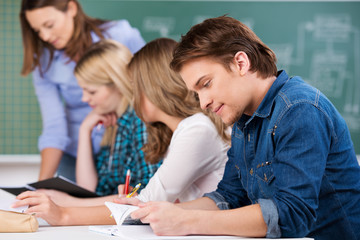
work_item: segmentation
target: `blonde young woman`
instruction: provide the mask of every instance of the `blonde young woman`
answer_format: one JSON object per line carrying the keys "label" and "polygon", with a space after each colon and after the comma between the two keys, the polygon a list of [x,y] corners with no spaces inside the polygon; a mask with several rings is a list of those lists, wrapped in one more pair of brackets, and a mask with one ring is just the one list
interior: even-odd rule
{"label": "blonde young woman", "polygon": [[[225,127],[219,118],[205,116],[200,109],[199,102],[193,93],[188,91],[180,76],[169,68],[169,64],[172,58],[172,52],[176,45],[176,41],[169,39],[158,39],[149,43],[134,56],[129,66],[130,73],[134,88],[134,107],[139,117],[147,124],[148,140],[143,149],[147,162],[156,163],[164,159],[162,164],[148,184],[133,201],[154,201],[159,200],[175,202],[192,200],[201,197],[204,193],[214,190],[222,177],[227,157],[226,153],[229,147],[226,141],[227,137]],[[109,217],[109,212],[105,206],[83,207],[59,207],[43,193],[26,192],[18,196],[19,201],[16,206],[29,204],[34,205],[27,210],[28,213],[35,213],[53,225],[100,224],[108,224],[115,223]],[[36,205],[50,206],[45,212],[42,207],[36,207]],[[104,47],[111,43],[105,39]],[[37,202],[34,200],[36,193],[38,199],[42,199]],[[121,197],[118,201],[124,201]]]}
{"label": "blonde young woman", "polygon": [[[130,104],[133,97],[133,92],[126,69],[127,65],[132,57],[132,55],[128,48],[123,45],[112,40],[96,43],[79,61],[75,69],[75,75],[81,88],[83,89],[83,95],[82,100],[90,105],[93,110],[85,119],[81,125],[79,133],[79,144],[76,167],[76,177],[77,183],[81,186],[97,193],[102,196],[110,195],[118,193],[117,189],[118,185],[125,182],[126,174],[127,170],[131,170],[132,174],[130,181],[130,185],[134,186],[137,182],[141,182],[145,186],[158,168],[159,163],[153,164],[149,164],[145,162],[143,151],[141,149],[146,140],[146,129],[144,123],[138,118]],[[93,160],[92,152],[91,137],[92,130],[101,121],[105,127],[109,126],[105,133],[100,151]]]}

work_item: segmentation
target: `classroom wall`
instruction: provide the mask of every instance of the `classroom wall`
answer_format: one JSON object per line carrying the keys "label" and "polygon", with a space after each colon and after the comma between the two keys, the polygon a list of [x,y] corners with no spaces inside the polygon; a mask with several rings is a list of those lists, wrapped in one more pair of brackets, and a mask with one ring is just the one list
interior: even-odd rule
{"label": "classroom wall", "polygon": [[[159,37],[168,37],[178,40],[182,34],[186,33],[190,27],[206,18],[227,14],[244,22],[256,32],[262,40],[274,50],[278,58],[278,67],[286,70],[291,75],[301,75],[306,81],[322,90],[330,99],[344,117],[349,127],[355,147],[356,153],[360,154],[360,16],[360,2],[356,1],[345,2],[325,1],[316,2],[306,1],[302,2],[268,1],[188,1],[88,0],[80,0],[85,12],[92,16],[110,19],[117,19],[124,18],[129,20],[131,24],[140,30],[146,41]],[[32,85],[30,76],[21,77],[19,73],[22,65],[22,53],[21,36],[18,15],[21,0],[0,0],[0,154],[38,154],[37,145],[37,139],[41,132],[41,119],[37,102]]]}

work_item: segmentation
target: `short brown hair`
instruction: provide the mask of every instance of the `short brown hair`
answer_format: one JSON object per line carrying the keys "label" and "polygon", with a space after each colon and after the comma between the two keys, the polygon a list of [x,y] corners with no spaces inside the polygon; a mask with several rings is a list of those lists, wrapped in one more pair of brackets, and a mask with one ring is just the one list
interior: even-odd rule
{"label": "short brown hair", "polygon": [[181,40],[174,52],[174,56],[170,65],[173,70],[178,71],[187,63],[192,60],[203,57],[209,57],[221,64],[228,70],[230,70],[230,66],[233,62],[234,57],[237,52],[242,51],[248,55],[251,64],[250,71],[257,72],[258,76],[264,78],[277,75],[276,57],[273,51],[259,39],[259,37],[248,27],[246,25],[235,19],[227,16],[222,16],[220,17],[208,19],[192,27],[186,35],[182,36]]}

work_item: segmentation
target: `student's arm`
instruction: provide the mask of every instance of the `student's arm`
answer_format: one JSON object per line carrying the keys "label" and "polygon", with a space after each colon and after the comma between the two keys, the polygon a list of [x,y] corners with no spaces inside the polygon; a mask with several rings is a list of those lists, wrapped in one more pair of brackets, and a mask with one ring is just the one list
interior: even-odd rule
{"label": "student's arm", "polygon": [[[277,191],[273,194],[272,199],[277,210],[278,219],[275,220],[276,224],[269,225],[269,231],[274,232],[277,227],[281,233],[281,237],[300,237],[308,234],[316,222],[320,191],[323,183],[324,173],[327,166],[327,159],[329,152],[329,147],[332,143],[332,135],[335,131],[332,121],[327,114],[322,111],[321,106],[314,106],[306,102],[298,101],[282,114],[282,118],[278,120],[278,126],[274,132],[274,152],[275,158],[271,166],[275,177],[273,181]],[[262,207],[265,220],[270,222],[274,211],[270,208]],[[295,121],[294,116],[302,116],[300,120]],[[267,220],[267,216],[271,216]]]}
{"label": "student's arm", "polygon": [[201,197],[203,198],[199,198],[192,201],[187,202],[183,202],[175,205],[184,209],[191,210],[193,209],[198,210],[219,210],[219,209],[214,201],[207,197]]}
{"label": "student's arm", "polygon": [[57,169],[61,159],[63,151],[70,142],[70,138],[68,137],[66,115],[59,91],[56,85],[44,77],[40,76],[39,70],[37,68],[33,73],[33,83],[39,104],[42,117],[43,130],[41,135],[39,138],[38,146],[41,153],[41,167],[39,177],[39,181],[48,178],[53,177]]}
{"label": "student's arm", "polygon": [[94,206],[103,205],[105,201],[114,201],[112,200],[118,197],[118,195],[112,195],[100,197],[88,198],[81,198],[75,197],[63,192],[55,190],[45,189],[38,189],[40,190],[36,190],[36,192],[41,193],[43,193],[50,197],[51,200],[56,204],[62,207],[77,207]]}
{"label": "student's arm", "polygon": [[27,191],[17,196],[18,201],[11,207],[16,207],[28,205],[30,206],[25,212],[31,214],[35,213],[37,217],[39,217],[43,219],[51,225],[82,225],[101,224],[112,225],[116,224],[113,218],[109,217],[111,213],[105,205],[89,207],[61,207],[57,205],[47,196],[43,193],[32,191]]}
{"label": "student's arm", "polygon": [[91,191],[95,191],[97,183],[97,173],[93,156],[92,151],[91,134],[92,130],[99,120],[94,120],[90,117],[92,113],[90,113],[85,119],[81,125],[79,131],[79,138],[77,155],[76,164],[76,183],[80,186]]}
{"label": "student's arm", "polygon": [[61,150],[54,148],[46,148],[41,151],[41,164],[39,176],[39,180],[42,180],[53,177],[61,160],[63,153]]}
{"label": "student's arm", "polygon": [[76,181],[78,185],[91,191],[95,191],[98,181],[98,177],[96,168],[92,153],[91,133],[95,126],[101,121],[105,127],[116,124],[117,116],[113,113],[105,115],[100,115],[92,111],[87,116],[82,123],[80,127],[79,134],[79,140],[77,156],[76,167]]}
{"label": "student's arm", "polygon": [[[177,206],[187,210],[219,210],[219,209],[214,201],[207,197],[203,197],[201,198],[186,202],[178,203],[175,205]],[[131,198],[122,197],[113,199],[113,202],[121,204],[125,204],[137,206],[141,203],[139,199],[135,198]]]}
{"label": "student's arm", "polygon": [[[189,210],[179,207],[174,204],[166,202],[149,202],[140,204],[139,203],[140,209],[135,211],[131,214],[131,218],[139,218],[144,223],[150,223],[151,226],[155,234],[160,235],[187,235],[191,234],[212,235],[232,235],[252,237],[263,237],[266,235],[267,227],[262,216],[262,213],[259,204],[252,205],[236,209],[220,211],[212,210]],[[201,209],[211,209],[215,206],[210,199],[204,198],[197,200],[196,204],[201,205]]]}

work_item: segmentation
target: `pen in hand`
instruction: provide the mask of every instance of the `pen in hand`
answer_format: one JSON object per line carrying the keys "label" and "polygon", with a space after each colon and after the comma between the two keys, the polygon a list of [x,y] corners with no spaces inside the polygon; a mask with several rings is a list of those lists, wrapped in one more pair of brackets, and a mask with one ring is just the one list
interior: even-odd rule
{"label": "pen in hand", "polygon": [[129,189],[130,179],[131,175],[130,175],[131,173],[129,168],[127,171],[125,183],[124,193],[125,195],[129,194]]}
{"label": "pen in hand", "polygon": [[141,183],[138,183],[135,187],[126,197],[126,198],[130,198],[137,192],[141,185]]}
{"label": "pen in hand", "polygon": [[99,131],[100,131],[101,127],[103,126],[103,122],[101,121],[100,120],[96,126],[96,130]]}

